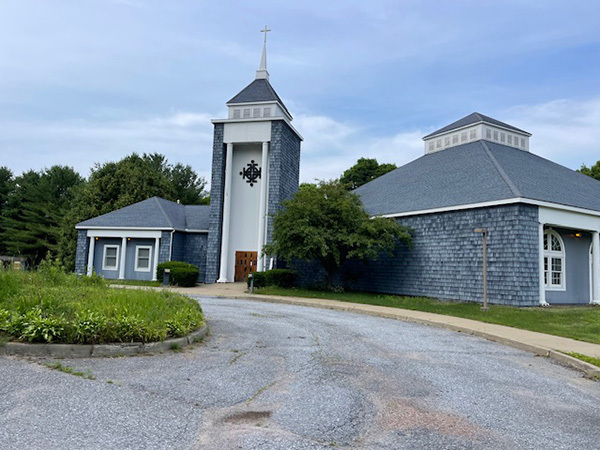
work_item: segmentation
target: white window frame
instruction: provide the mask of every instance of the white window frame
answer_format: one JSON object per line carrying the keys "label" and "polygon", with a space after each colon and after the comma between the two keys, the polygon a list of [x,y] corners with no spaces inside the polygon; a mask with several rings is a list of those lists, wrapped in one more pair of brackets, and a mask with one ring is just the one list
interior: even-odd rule
{"label": "white window frame", "polygon": [[[548,229],[544,231],[544,244],[548,243],[548,249],[544,249],[544,265],[543,269],[545,274],[545,286],[546,290],[559,291],[566,291],[566,252],[564,240],[562,238],[559,233],[552,229]],[[552,258],[556,259],[560,259],[561,263],[561,284],[552,284]],[[561,251],[556,251],[552,250],[552,240],[551,235],[557,238],[561,247]],[[545,270],[547,266],[549,270]]]}
{"label": "white window frame", "polygon": [[[148,245],[136,245],[135,250],[135,266],[134,270],[137,272],[151,272],[152,268],[152,246]],[[142,249],[147,249],[148,251],[148,266],[147,268],[141,267],[138,266],[139,256],[139,251]]]}
{"label": "white window frame", "polygon": [[[102,270],[115,271],[119,269],[120,253],[120,246],[118,245],[104,245],[103,249],[102,264]],[[106,265],[106,254],[108,249],[116,249],[116,253],[115,266],[110,266]]]}

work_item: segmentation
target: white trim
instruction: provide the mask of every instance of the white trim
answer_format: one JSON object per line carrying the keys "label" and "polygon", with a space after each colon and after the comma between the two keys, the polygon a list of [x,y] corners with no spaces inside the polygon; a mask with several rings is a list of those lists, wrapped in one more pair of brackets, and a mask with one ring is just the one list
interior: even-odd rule
{"label": "white trim", "polygon": [[123,250],[121,253],[120,265],[119,272],[119,279],[124,279],[125,277],[126,258],[127,250],[127,238],[122,236],[122,240],[121,247]]}
{"label": "white trim", "polygon": [[152,266],[152,281],[156,281],[157,279],[157,268],[160,252],[159,254],[160,248],[160,246],[161,238],[155,238],[154,258]]}
{"label": "white trim", "polygon": [[266,199],[268,187],[268,180],[267,176],[269,159],[269,142],[263,142],[262,147],[261,161],[262,173],[262,178],[260,188],[259,213],[258,233],[257,240],[258,238],[257,246],[258,250],[257,255],[257,271],[259,272],[263,271],[264,261],[263,262],[264,256],[262,250],[265,240],[266,203]]}
{"label": "white trim", "polygon": [[420,210],[409,211],[400,213],[395,213],[379,215],[374,215],[371,217],[388,217],[390,218],[429,214],[479,208],[520,203],[545,207],[561,211],[568,211],[596,217],[600,217],[600,211],[596,211],[553,203],[529,199],[522,197],[514,197],[512,198],[493,201],[443,207]]}
{"label": "white trim", "polygon": [[225,171],[225,181],[223,201],[223,209],[221,239],[220,266],[218,283],[228,282],[229,248],[230,220],[232,181],[233,147],[233,143],[227,143],[226,148]]}
{"label": "white trim", "polygon": [[[150,272],[152,269],[152,245],[135,245],[135,259],[134,270],[137,272]],[[138,266],[139,258],[139,252],[143,249],[148,250],[148,266],[145,268]]]}
{"label": "white trim", "polygon": [[96,237],[111,238],[152,238],[161,237],[161,231],[129,230],[118,229],[112,230],[101,229],[99,230],[88,231],[88,236]]}
{"label": "white trim", "polygon": [[[146,227],[120,227],[98,226],[76,226],[76,229],[81,230],[95,230],[100,231],[104,230],[125,231],[135,230],[144,231],[176,231],[192,233],[207,233],[210,231],[207,229],[182,229],[168,228]],[[136,237],[134,236],[127,236],[130,237]],[[89,232],[87,236],[90,236]],[[108,237],[114,237],[112,235]]]}
{"label": "white trim", "polygon": [[[119,256],[120,246],[118,245],[109,244],[103,246],[102,265],[102,270],[114,271],[119,269]],[[117,250],[116,255],[115,262],[116,262],[114,267],[112,266],[106,266],[106,252],[110,247],[110,249],[114,248]]]}
{"label": "white trim", "polygon": [[600,304],[600,237],[598,231],[592,233],[592,245],[594,250],[593,255],[593,273],[591,274],[593,281],[593,294],[591,302],[595,304]]}
{"label": "white trim", "polygon": [[546,300],[545,291],[546,293],[545,285],[544,272],[544,263],[545,259],[544,252],[544,224],[540,222],[538,226],[538,263],[539,269],[538,273],[539,283],[539,300],[540,306],[544,307],[551,306]]}

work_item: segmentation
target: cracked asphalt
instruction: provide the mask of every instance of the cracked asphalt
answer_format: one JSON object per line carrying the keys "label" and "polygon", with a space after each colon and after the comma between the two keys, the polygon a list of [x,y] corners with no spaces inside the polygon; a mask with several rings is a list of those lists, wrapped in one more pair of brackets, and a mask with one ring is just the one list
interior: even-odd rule
{"label": "cracked asphalt", "polygon": [[201,344],[178,353],[136,357],[60,360],[62,365],[93,373],[95,381],[49,369],[44,364],[54,360],[0,357],[0,449],[175,449],[198,448],[233,449],[310,449],[335,448],[382,449],[545,449],[600,448],[600,385],[549,360],[471,336],[430,327],[352,313],[239,300],[201,298],[211,335]]}

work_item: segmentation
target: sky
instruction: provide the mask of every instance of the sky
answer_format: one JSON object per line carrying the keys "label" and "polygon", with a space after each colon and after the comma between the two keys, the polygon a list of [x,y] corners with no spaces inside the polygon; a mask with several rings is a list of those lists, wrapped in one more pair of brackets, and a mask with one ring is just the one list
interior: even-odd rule
{"label": "sky", "polygon": [[14,174],[66,164],[87,177],[94,164],[116,161],[133,152],[164,154],[171,163],[187,163],[210,182],[213,118],[226,118],[226,102],[253,80],[260,61],[263,42],[262,27],[269,25],[267,60],[271,83],[294,117],[293,124],[303,137],[300,181],[335,179],[361,157],[375,158],[381,163],[405,164],[423,155],[422,136],[476,111],[533,133],[530,151],[573,169],[600,161],[600,1],[511,0],[402,1],[261,0],[257,1],[147,0],[0,0],[0,166],[8,166]]}

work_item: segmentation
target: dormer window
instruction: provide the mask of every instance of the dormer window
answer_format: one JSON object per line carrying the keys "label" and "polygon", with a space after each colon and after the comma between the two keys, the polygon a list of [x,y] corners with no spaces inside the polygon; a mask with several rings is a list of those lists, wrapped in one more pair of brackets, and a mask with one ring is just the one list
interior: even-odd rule
{"label": "dormer window", "polygon": [[513,136],[509,134],[508,136],[507,134],[507,143],[510,145],[512,145],[513,141]]}
{"label": "dormer window", "polygon": [[256,118],[260,117],[260,108],[254,108],[253,111],[253,117]]}
{"label": "dormer window", "polygon": [[494,141],[498,141],[498,131],[494,130],[493,133],[493,139]]}
{"label": "dormer window", "polygon": [[492,137],[492,133],[491,129],[487,128],[486,129],[486,137],[487,139],[491,139]]}
{"label": "dormer window", "polygon": [[243,110],[243,117],[244,119],[249,118],[250,118],[250,108],[248,108]]}
{"label": "dormer window", "polygon": [[233,118],[235,119],[239,119],[241,116],[241,111],[239,109],[235,109],[233,113]]}
{"label": "dormer window", "polygon": [[470,130],[469,137],[470,140],[475,140],[477,137],[477,131],[473,129],[474,130]]}
{"label": "dormer window", "polygon": [[263,108],[263,116],[266,117],[270,117],[271,115],[271,109],[270,107],[267,107]]}
{"label": "dormer window", "polygon": [[449,146],[450,144],[450,137],[448,136],[444,138],[444,146]]}
{"label": "dormer window", "polygon": [[521,138],[520,141],[520,146],[523,148],[525,148],[526,143],[525,142],[525,138]]}
{"label": "dormer window", "polygon": [[458,142],[458,134],[454,134],[452,137],[452,144],[457,144]]}
{"label": "dormer window", "polygon": [[467,132],[461,132],[461,143],[467,141]]}

